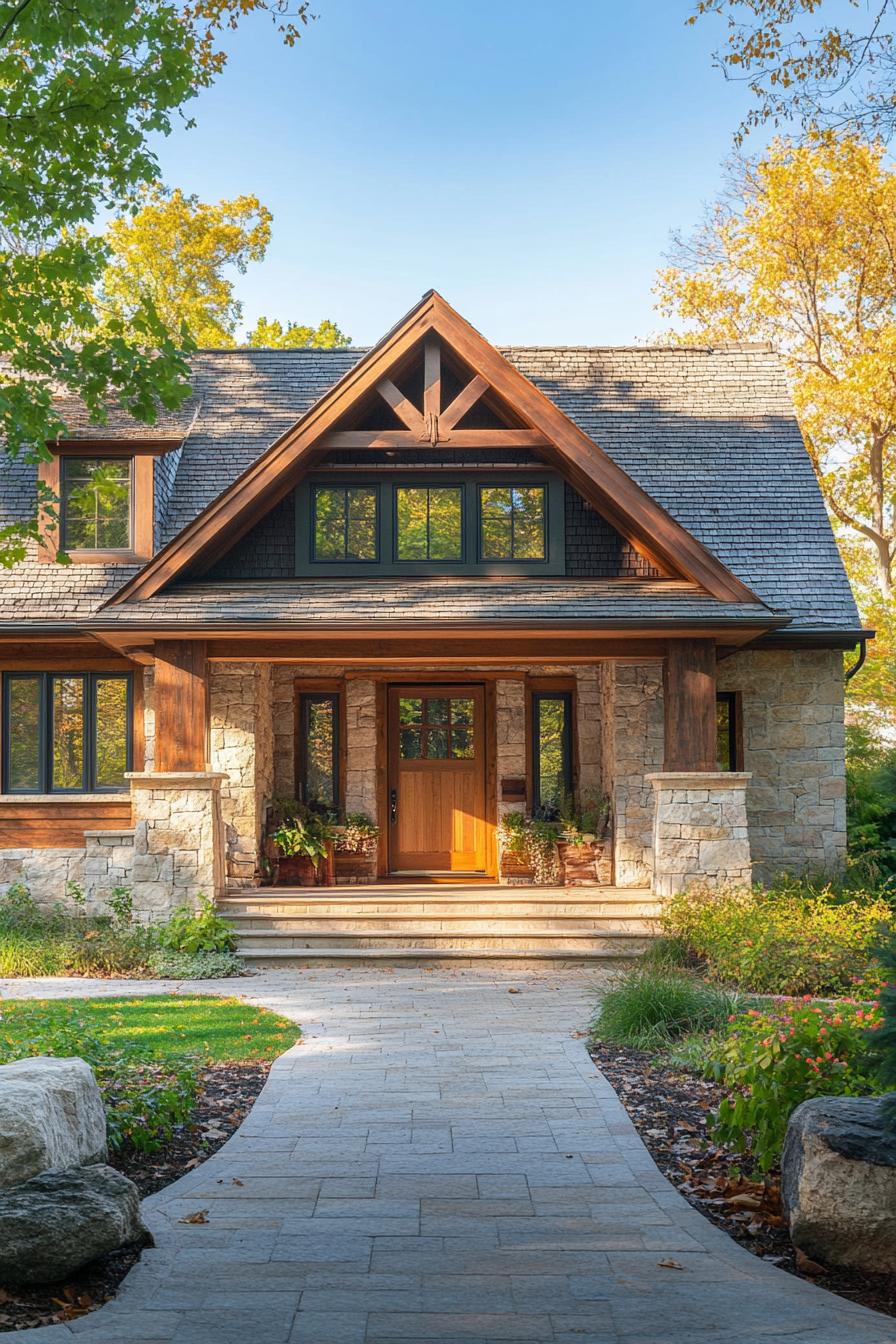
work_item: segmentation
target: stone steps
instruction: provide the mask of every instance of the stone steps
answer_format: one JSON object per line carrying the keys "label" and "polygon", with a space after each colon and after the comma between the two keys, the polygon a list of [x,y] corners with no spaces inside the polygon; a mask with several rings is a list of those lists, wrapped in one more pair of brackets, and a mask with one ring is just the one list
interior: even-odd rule
{"label": "stone steps", "polygon": [[534,951],[518,948],[469,948],[465,949],[431,948],[413,946],[402,948],[338,948],[319,946],[312,949],[272,949],[259,953],[240,953],[253,970],[286,966],[297,968],[329,967],[350,964],[423,964],[435,967],[458,967],[471,966],[487,962],[489,966],[525,969],[580,967],[584,964],[603,971],[614,971],[629,965],[641,955],[641,951],[618,949],[609,952],[590,948],[586,953],[567,949],[545,949]]}
{"label": "stone steps", "polygon": [[305,965],[364,961],[415,960],[453,964],[484,961],[539,964],[624,963],[640,955],[657,934],[660,907],[647,890],[606,888],[514,888],[472,885],[447,887],[382,885],[347,889],[344,895],[334,888],[244,890],[232,889],[219,905],[238,933],[238,953],[253,966],[292,964]]}

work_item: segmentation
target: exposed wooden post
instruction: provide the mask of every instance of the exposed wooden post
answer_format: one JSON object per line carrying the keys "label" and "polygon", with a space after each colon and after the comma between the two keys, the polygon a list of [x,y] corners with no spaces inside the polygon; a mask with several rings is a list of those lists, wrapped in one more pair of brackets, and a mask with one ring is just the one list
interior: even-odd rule
{"label": "exposed wooden post", "polygon": [[667,646],[663,677],[665,742],[664,771],[715,771],[717,767],[716,724],[716,665],[715,642],[710,639],[669,639]]}
{"label": "exposed wooden post", "polygon": [[162,640],[155,643],[155,770],[159,772],[202,772],[208,770],[208,691],[206,641]]}

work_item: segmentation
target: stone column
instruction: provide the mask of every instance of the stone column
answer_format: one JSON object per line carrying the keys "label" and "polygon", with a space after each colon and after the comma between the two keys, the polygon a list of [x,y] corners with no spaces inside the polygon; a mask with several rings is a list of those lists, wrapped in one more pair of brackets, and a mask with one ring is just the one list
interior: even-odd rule
{"label": "stone column", "polygon": [[645,779],[653,786],[655,798],[653,838],[653,890],[660,897],[669,896],[697,881],[747,883],[751,882],[751,860],[746,805],[746,791],[751,773],[677,771],[648,774]]}
{"label": "stone column", "polygon": [[377,779],[377,707],[376,686],[373,681],[359,678],[347,680],[345,694],[345,724],[346,728],[345,761],[345,811],[365,813],[371,820],[376,820],[378,812]]}
{"label": "stone column", "polygon": [[133,807],[134,854],[131,878],[135,912],[143,922],[161,921],[179,904],[195,905],[199,894],[216,897],[224,892],[223,833],[220,796],[221,784],[230,777],[223,772],[181,772],[131,773],[129,777]]}

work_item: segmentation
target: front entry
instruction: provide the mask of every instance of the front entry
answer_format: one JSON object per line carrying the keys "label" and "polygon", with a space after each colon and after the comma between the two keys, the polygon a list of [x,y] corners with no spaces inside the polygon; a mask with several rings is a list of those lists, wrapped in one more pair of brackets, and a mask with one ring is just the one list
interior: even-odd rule
{"label": "front entry", "polygon": [[487,867],[485,695],[482,687],[473,685],[391,686],[388,699],[389,821],[389,863],[392,874],[455,874],[484,875]]}

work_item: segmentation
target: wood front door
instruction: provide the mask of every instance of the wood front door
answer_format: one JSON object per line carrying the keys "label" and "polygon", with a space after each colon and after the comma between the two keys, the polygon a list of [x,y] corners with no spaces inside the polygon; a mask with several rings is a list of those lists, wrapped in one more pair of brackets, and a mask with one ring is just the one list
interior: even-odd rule
{"label": "wood front door", "polygon": [[487,861],[485,715],[485,695],[482,686],[451,685],[391,686],[388,699],[389,791],[388,801],[390,870],[394,873],[485,873]]}

